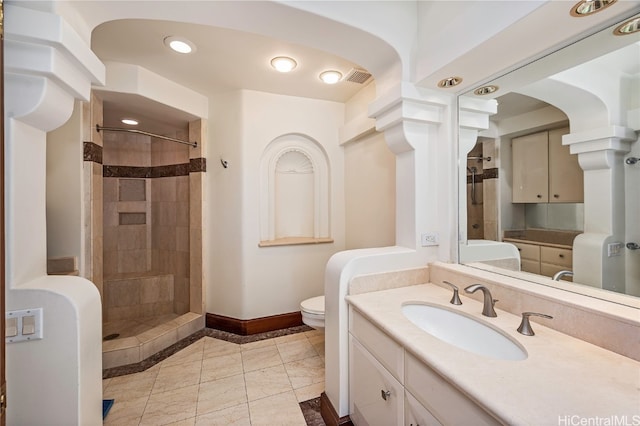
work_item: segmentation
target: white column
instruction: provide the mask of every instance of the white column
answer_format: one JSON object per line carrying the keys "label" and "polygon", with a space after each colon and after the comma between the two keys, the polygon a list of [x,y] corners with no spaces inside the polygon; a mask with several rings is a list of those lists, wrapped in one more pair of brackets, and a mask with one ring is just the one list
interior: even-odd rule
{"label": "white column", "polygon": [[459,133],[458,136],[458,185],[457,189],[458,193],[458,226],[459,244],[464,245],[467,241],[467,184],[466,173],[467,155],[473,148],[477,141],[479,131],[489,129],[489,116],[497,113],[497,101],[494,99],[478,99],[466,97],[460,97],[458,109],[459,113],[458,120]]}
{"label": "white column", "polygon": [[634,130],[619,126],[608,126],[579,133],[573,133],[563,136],[563,145],[569,145],[572,154],[578,154],[579,162],[584,171],[584,232],[574,240],[573,251],[573,259],[574,281],[584,284],[624,293],[625,273],[625,251],[624,247],[625,237],[625,212],[624,155],[630,151],[630,144],[637,139]]}
{"label": "white column", "polygon": [[[392,247],[344,251],[333,255],[327,265],[325,279],[325,393],[340,417],[349,415],[348,312],[348,306],[345,300],[351,278],[358,275],[422,266],[433,260],[451,260],[457,234],[455,227],[449,225],[451,214],[455,215],[456,172],[453,159],[456,144],[453,132],[454,96],[416,87],[408,83],[401,83],[378,98],[369,106],[369,115],[376,119],[376,130],[383,131],[387,144],[396,156],[396,246]],[[438,246],[421,247],[421,232],[440,232]]]}
{"label": "white column", "polygon": [[30,308],[43,308],[43,339],[7,344],[6,351],[7,390],[8,394],[7,424],[101,424],[101,307],[99,293],[91,282],[79,277],[46,275],[46,132],[63,124],[72,114],[75,98],[88,99],[92,84],[104,81],[104,69],[90,49],[59,15],[28,8],[28,1],[23,6],[5,4],[5,53],[6,203],[7,269],[6,307],[7,311]]}

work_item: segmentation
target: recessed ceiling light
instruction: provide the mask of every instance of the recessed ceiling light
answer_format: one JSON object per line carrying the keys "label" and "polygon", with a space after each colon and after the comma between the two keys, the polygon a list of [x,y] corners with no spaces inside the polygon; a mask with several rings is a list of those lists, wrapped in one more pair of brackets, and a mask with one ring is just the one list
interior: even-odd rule
{"label": "recessed ceiling light", "polygon": [[634,33],[640,31],[640,17],[638,17],[627,21],[618,26],[614,31],[614,35],[626,35]]}
{"label": "recessed ceiling light", "polygon": [[489,86],[484,86],[476,89],[474,90],[474,94],[479,95],[484,95],[491,94],[495,92],[499,89],[499,87],[494,85],[487,85]]}
{"label": "recessed ceiling light", "polygon": [[278,57],[274,57],[271,61],[271,66],[275,69],[280,72],[285,73],[289,72],[296,68],[297,64],[295,60],[289,57],[282,56]]}
{"label": "recessed ceiling light", "polygon": [[453,87],[460,84],[461,83],[463,79],[460,77],[450,77],[442,80],[438,82],[438,87],[442,88],[446,88]]}
{"label": "recessed ceiling light", "polygon": [[578,17],[584,17],[603,10],[617,1],[618,0],[581,0],[573,6],[570,12],[571,16]]}
{"label": "recessed ceiling light", "polygon": [[134,126],[139,124],[140,123],[136,120],[131,118],[125,118],[120,121],[125,124]]}
{"label": "recessed ceiling light", "polygon": [[164,38],[164,44],[168,47],[174,51],[179,53],[186,54],[194,52],[196,49],[194,44],[186,38],[173,36],[169,36]]}
{"label": "recessed ceiling light", "polygon": [[335,84],[340,81],[342,77],[342,73],[338,71],[332,70],[328,70],[330,71],[325,71],[320,74],[319,77],[324,83],[329,84]]}

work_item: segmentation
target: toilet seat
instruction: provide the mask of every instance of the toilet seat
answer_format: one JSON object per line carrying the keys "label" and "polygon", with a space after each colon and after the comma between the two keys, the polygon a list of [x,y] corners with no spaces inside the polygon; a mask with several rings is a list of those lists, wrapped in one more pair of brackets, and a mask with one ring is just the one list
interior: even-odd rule
{"label": "toilet seat", "polygon": [[324,296],[318,296],[302,301],[300,305],[301,310],[309,314],[324,315],[325,311],[325,300]]}
{"label": "toilet seat", "polygon": [[324,329],[325,309],[324,304],[325,300],[324,296],[318,296],[302,301],[300,304],[301,313],[303,322],[307,325],[317,329]]}

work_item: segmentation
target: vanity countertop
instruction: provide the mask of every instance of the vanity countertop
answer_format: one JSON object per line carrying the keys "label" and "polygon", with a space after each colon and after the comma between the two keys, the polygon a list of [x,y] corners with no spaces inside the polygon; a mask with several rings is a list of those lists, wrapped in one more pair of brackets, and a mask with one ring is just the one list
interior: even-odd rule
{"label": "vanity countertop", "polygon": [[552,247],[570,249],[572,248],[574,239],[582,232],[578,231],[565,231],[535,228],[534,228],[522,230],[505,230],[503,241],[512,241],[540,245]]}
{"label": "vanity countertop", "polygon": [[565,249],[572,249],[571,245],[551,243],[534,240],[529,240],[522,238],[512,238],[514,237],[508,238],[506,237],[502,240],[505,242],[511,242],[531,244],[542,246],[558,248]]}
{"label": "vanity countertop", "polygon": [[[640,363],[631,359],[548,328],[532,317],[532,326],[536,336],[523,336],[516,331],[521,318],[497,308],[498,318],[482,317],[482,303],[462,295],[463,306],[455,306],[448,303],[452,292],[431,283],[412,286],[347,296],[347,300],[350,305],[424,363],[436,371],[488,412],[506,424],[515,425],[546,425],[573,424],[570,419],[604,419],[611,422],[613,417],[626,420],[622,424],[637,424],[640,420]],[[426,333],[406,319],[401,311],[402,305],[411,302],[423,302],[441,305],[453,310],[459,310],[499,329],[526,348],[528,358],[520,361],[495,360],[457,348]],[[593,424],[616,424],[612,423],[588,423]]]}

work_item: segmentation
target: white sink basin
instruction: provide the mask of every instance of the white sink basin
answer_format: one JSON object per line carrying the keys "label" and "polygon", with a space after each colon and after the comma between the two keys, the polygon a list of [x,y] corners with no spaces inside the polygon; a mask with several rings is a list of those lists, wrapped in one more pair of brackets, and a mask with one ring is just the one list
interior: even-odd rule
{"label": "white sink basin", "polygon": [[421,329],[435,337],[459,348],[481,355],[496,359],[507,360],[522,360],[527,358],[527,353],[520,345],[498,331],[462,313],[455,312],[446,308],[432,305],[418,304],[407,304],[402,307],[402,312],[404,316]]}

